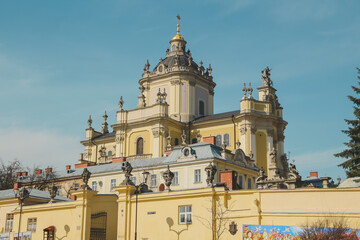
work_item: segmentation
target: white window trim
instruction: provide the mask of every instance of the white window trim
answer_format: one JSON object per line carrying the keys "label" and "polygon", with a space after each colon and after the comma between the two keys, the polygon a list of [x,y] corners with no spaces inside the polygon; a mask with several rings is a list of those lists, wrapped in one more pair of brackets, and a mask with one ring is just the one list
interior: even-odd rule
{"label": "white window trim", "polygon": [[[187,224],[192,224],[192,205],[182,205],[184,206],[179,206],[178,210],[179,212],[179,224],[185,225],[183,224],[189,225]],[[181,212],[181,207],[185,207],[186,210],[187,207],[191,207],[191,211],[187,211]],[[181,221],[181,217],[184,216],[185,216],[185,222]],[[190,220],[188,223],[187,221],[189,215],[190,216]]]}

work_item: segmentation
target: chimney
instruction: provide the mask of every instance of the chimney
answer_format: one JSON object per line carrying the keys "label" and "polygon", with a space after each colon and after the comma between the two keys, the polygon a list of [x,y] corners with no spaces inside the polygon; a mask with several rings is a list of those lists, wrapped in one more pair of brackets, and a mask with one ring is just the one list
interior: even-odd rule
{"label": "chimney", "polygon": [[66,170],[70,170],[71,169],[71,165],[66,165]]}
{"label": "chimney", "polygon": [[126,157],[120,157],[116,158],[112,158],[112,163],[125,162],[126,161]]}
{"label": "chimney", "polygon": [[210,136],[206,137],[203,137],[203,142],[212,143],[210,144],[216,145],[216,137],[214,136]]}
{"label": "chimney", "polygon": [[28,176],[28,172],[22,172],[22,176],[24,177]]}
{"label": "chimney", "polygon": [[16,176],[17,178],[21,176],[22,174],[22,172],[16,172]]}
{"label": "chimney", "polygon": [[40,169],[36,169],[35,171],[35,175],[39,175],[42,174],[42,170]]}
{"label": "chimney", "polygon": [[329,188],[329,182],[331,178],[332,177],[321,177],[320,179],[322,180],[323,184],[323,188]]}
{"label": "chimney", "polygon": [[318,178],[318,172],[310,172],[310,176],[308,177],[313,177]]}
{"label": "chimney", "polygon": [[237,173],[234,171],[228,170],[230,171],[221,171],[220,174],[220,181],[221,183],[225,183],[227,187],[229,190],[233,190],[237,189],[236,181],[237,177]]}
{"label": "chimney", "polygon": [[45,171],[45,173],[51,173],[52,172],[52,168],[46,168]]}
{"label": "chimney", "polygon": [[21,188],[21,183],[19,182],[14,182],[14,188],[12,189],[16,190],[20,188]]}

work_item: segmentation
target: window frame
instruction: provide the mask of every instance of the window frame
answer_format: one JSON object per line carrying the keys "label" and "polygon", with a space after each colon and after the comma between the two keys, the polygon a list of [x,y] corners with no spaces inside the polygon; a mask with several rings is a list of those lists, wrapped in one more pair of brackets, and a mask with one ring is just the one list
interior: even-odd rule
{"label": "window frame", "polygon": [[201,179],[202,181],[201,176],[201,169],[194,169],[194,183],[200,183],[202,182]]}
{"label": "window frame", "polygon": [[150,177],[150,187],[157,187],[157,175],[155,174],[151,174]]}
{"label": "window frame", "polygon": [[174,173],[174,177],[172,181],[172,185],[179,185],[179,177],[178,179],[179,173],[177,171],[176,172],[172,172]]}
{"label": "window frame", "polygon": [[[136,147],[135,152],[136,150],[136,155],[144,155],[144,147],[145,141],[143,137],[141,136],[139,136],[136,140],[135,145]],[[142,141],[141,145],[142,143],[141,149],[139,145],[140,143],[140,141]]]}
{"label": "window frame", "polygon": [[117,183],[116,179],[111,179],[110,182],[110,190],[111,192],[115,190],[112,188],[116,187],[116,181]]}
{"label": "window frame", "polygon": [[13,229],[14,215],[13,213],[8,213],[6,214],[5,227],[5,232],[12,232]]}
{"label": "window frame", "polygon": [[[97,187],[98,185],[97,181],[92,181],[92,185],[90,186],[92,186],[92,190],[95,191],[97,191]],[[94,186],[95,184],[95,188]]]}
{"label": "window frame", "polygon": [[[187,225],[192,224],[192,205],[179,205],[178,208],[178,224],[181,225]],[[185,221],[182,221],[181,217],[184,216],[185,216]],[[190,216],[190,220],[188,223],[188,216]],[[182,213],[182,209],[183,207],[184,211]],[[188,208],[188,207],[190,207],[190,212]]]}
{"label": "window frame", "polygon": [[36,232],[37,224],[37,218],[35,217],[33,218],[28,218],[27,225],[27,231]]}

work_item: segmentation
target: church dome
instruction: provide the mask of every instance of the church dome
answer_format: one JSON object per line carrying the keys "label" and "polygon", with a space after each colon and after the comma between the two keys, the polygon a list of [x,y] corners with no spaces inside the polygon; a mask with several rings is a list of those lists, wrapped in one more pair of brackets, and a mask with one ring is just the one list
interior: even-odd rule
{"label": "church dome", "polygon": [[[155,70],[157,69],[160,64],[161,66],[161,64],[165,66],[165,68],[171,68],[174,66],[182,66],[192,68],[193,70],[197,70],[198,69],[198,65],[193,61],[190,55],[186,53],[187,54],[179,55],[172,55],[168,56],[164,59],[163,59],[158,63],[154,69]],[[191,62],[189,65],[189,61],[191,61]]]}

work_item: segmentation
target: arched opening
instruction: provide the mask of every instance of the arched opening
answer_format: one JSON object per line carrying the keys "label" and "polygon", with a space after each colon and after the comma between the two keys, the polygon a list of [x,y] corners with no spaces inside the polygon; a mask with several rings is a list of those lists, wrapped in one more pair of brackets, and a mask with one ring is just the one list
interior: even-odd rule
{"label": "arched opening", "polygon": [[200,100],[199,103],[199,115],[204,116],[205,114],[205,106],[204,101]]}
{"label": "arched opening", "polygon": [[144,151],[143,152],[144,145],[144,141],[142,137],[141,137],[137,139],[136,146],[136,155],[143,155]]}
{"label": "arched opening", "polygon": [[174,146],[178,146],[179,144],[179,140],[180,139],[176,138],[174,140]]}
{"label": "arched opening", "polygon": [[224,135],[224,142],[226,146],[230,146],[230,137],[228,133],[227,133],[225,134]]}

